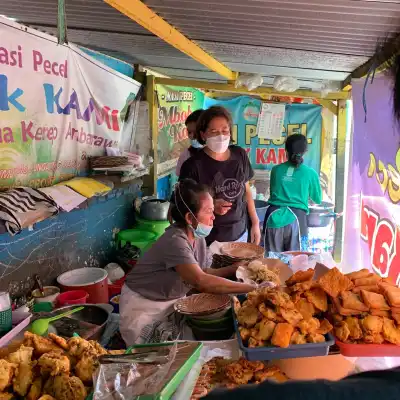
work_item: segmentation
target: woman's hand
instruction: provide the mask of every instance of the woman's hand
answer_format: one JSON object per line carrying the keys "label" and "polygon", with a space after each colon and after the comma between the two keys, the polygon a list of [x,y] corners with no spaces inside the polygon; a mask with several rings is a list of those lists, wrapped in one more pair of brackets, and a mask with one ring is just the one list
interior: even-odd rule
{"label": "woman's hand", "polygon": [[251,235],[251,243],[258,245],[260,244],[261,238],[261,234],[260,230],[259,223],[255,224],[252,224],[250,235]]}
{"label": "woman's hand", "polygon": [[218,215],[224,215],[231,209],[232,205],[233,204],[222,199],[215,199],[214,202],[214,213]]}

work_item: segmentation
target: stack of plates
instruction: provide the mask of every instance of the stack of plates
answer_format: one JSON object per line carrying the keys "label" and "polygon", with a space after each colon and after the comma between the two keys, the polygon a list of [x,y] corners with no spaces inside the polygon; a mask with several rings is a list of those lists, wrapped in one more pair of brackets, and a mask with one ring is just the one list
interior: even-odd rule
{"label": "stack of plates", "polygon": [[212,268],[220,268],[231,265],[238,262],[248,262],[258,258],[262,258],[264,254],[264,249],[260,246],[249,243],[225,243],[221,248],[221,254],[214,254],[213,257]]}
{"label": "stack of plates", "polygon": [[230,296],[226,295],[218,295],[202,293],[179,299],[175,304],[175,310],[180,313],[185,315],[192,316],[202,316],[217,313],[229,307],[230,303]]}

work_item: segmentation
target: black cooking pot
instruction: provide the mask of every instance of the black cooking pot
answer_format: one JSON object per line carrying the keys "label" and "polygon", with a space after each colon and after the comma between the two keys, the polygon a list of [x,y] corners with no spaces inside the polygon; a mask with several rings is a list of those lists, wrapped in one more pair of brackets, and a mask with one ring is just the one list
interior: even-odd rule
{"label": "black cooking pot", "polygon": [[156,221],[166,221],[168,218],[168,212],[170,203],[165,200],[154,198],[143,198],[141,203],[139,207],[139,216],[145,220]]}

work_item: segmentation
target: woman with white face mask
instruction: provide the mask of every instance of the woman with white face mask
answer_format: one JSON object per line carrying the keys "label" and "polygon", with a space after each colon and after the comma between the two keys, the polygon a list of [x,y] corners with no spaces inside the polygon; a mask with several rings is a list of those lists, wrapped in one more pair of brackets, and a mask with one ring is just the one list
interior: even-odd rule
{"label": "woman with white face mask", "polygon": [[[143,256],[139,260],[128,276],[122,289],[120,300],[120,332],[127,346],[137,343],[142,343],[155,339],[148,335],[157,324],[166,320],[174,311],[174,304],[179,298],[183,297],[193,288],[201,292],[220,294],[246,293],[255,289],[253,285],[236,282],[226,279],[235,276],[237,265],[218,269],[210,269],[205,239],[212,229],[214,220],[214,204],[209,188],[192,180],[188,179],[177,184],[173,197],[174,201],[171,212],[174,222]],[[169,337],[164,340],[174,340],[176,337]]]}
{"label": "woman with white face mask", "polygon": [[260,243],[260,234],[259,223],[249,183],[254,174],[245,150],[238,146],[231,145],[232,119],[230,114],[224,107],[214,106],[202,112],[197,124],[197,139],[205,147],[185,162],[181,168],[180,179],[190,178],[200,183],[205,184],[213,189],[214,195],[214,209],[215,217],[214,226],[206,241],[209,246],[213,241],[226,242],[239,241],[248,242],[247,220],[249,216],[251,223],[251,242],[256,244]]}

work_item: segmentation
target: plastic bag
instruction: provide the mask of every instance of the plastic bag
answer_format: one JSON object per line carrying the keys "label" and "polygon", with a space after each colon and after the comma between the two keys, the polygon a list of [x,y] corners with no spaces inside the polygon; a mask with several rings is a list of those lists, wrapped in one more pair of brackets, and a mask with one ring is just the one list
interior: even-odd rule
{"label": "plastic bag", "polygon": [[269,252],[267,258],[278,259],[285,263],[286,264],[290,264],[290,262],[293,258],[293,255],[289,254],[285,254],[273,252]]}
{"label": "plastic bag", "polygon": [[274,78],[273,84],[273,88],[278,91],[287,92],[294,92],[299,89],[300,85],[298,80],[296,78],[290,77],[278,76]]}
{"label": "plastic bag", "polygon": [[238,77],[235,82],[235,87],[238,88],[242,86],[244,86],[250,91],[255,89],[263,84],[263,79],[262,75],[258,74],[244,73],[240,73]]}
{"label": "plastic bag", "polygon": [[322,252],[324,253],[320,253],[315,256],[317,261],[318,262],[324,265],[328,268],[331,269],[337,266],[336,262],[333,260],[332,255],[331,253],[327,252]]}
{"label": "plastic bag", "polygon": [[302,254],[292,258],[289,265],[293,272],[294,273],[298,271],[305,271],[308,269],[314,269],[316,265],[317,261],[315,256],[310,256],[303,254]]}
{"label": "plastic bag", "polygon": [[165,380],[175,359],[177,351],[177,342],[171,348],[168,355],[166,363],[137,363],[133,362],[101,364],[96,374],[94,388],[93,400],[133,400],[143,395],[151,395],[160,392],[165,384]]}

